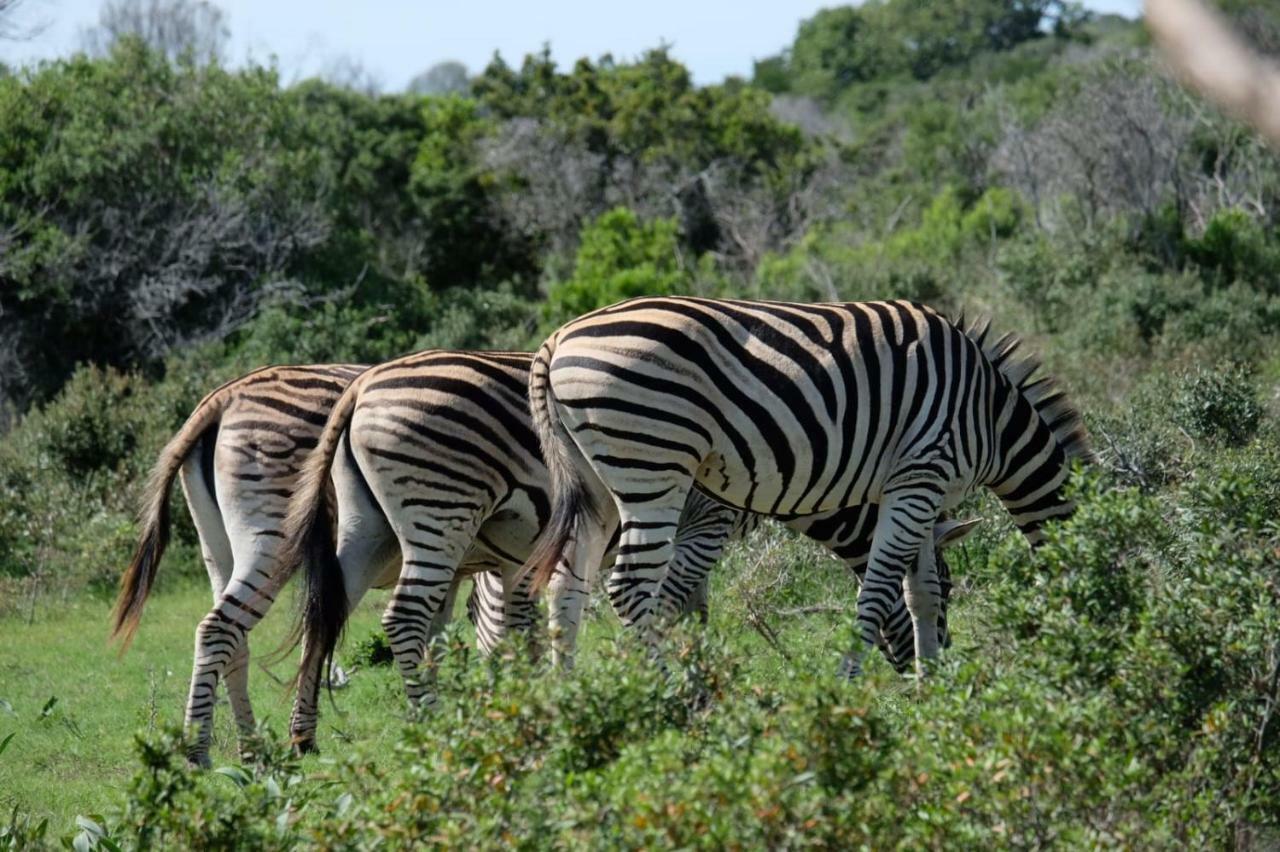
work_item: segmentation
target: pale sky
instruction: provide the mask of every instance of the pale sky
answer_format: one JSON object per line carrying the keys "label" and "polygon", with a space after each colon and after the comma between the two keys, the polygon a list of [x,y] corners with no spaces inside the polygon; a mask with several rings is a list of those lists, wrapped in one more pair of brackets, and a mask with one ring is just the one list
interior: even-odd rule
{"label": "pale sky", "polygon": [[[228,55],[234,63],[250,58],[265,63],[275,56],[285,82],[316,74],[345,56],[361,64],[386,91],[402,90],[415,75],[443,59],[462,61],[473,74],[483,68],[497,49],[512,66],[548,42],[557,61],[565,67],[581,56],[597,57],[607,52],[626,60],[662,43],[671,45],[673,56],[690,68],[697,83],[716,83],[731,74],[750,76],[753,60],[776,53],[791,42],[799,21],[825,6],[839,5],[831,0],[645,0],[623,3],[582,0],[383,0],[362,3],[327,0],[220,0],[232,32]],[[42,33],[26,42],[0,41],[0,61],[14,65],[71,54],[79,47],[81,29],[94,25],[101,0],[25,0],[12,15],[19,26],[45,25]],[[1142,0],[1086,0],[1088,9],[1137,17]]]}

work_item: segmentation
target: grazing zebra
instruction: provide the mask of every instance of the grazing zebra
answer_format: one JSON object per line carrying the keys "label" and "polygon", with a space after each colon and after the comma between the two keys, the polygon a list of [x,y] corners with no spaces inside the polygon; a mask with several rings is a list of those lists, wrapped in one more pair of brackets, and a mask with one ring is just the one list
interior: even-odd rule
{"label": "grazing zebra", "polygon": [[[239,733],[241,754],[251,756],[254,719],[248,693],[248,631],[265,615],[284,580],[278,569],[284,513],[307,454],[315,447],[330,410],[346,386],[365,368],[354,364],[263,368],[222,386],[205,397],[161,453],[146,489],[140,544],[123,578],[114,614],[113,635],[127,648],[137,629],[169,536],[169,494],[178,473],[199,537],[215,605],[197,627],[194,668],[185,716],[188,730],[193,735],[189,760],[207,766],[217,681],[224,679]],[[501,588],[480,577],[468,605],[482,650],[490,648],[505,629],[494,614],[502,614]],[[378,583],[393,581],[398,569],[392,553],[369,553],[370,560],[390,572]],[[535,608],[529,598],[513,602],[523,626],[533,623]],[[337,465],[334,476],[346,475],[345,465]]]}
{"label": "grazing zebra", "polygon": [[1080,417],[1048,378],[1032,379],[1038,363],[1015,355],[1020,343],[1010,335],[990,341],[988,329],[953,324],[925,306],[904,302],[797,304],[678,298],[640,298],[605,308],[569,322],[551,335],[536,356],[530,383],[531,409],[551,474],[553,518],[528,565],[541,585],[556,577],[574,595],[584,566],[597,564],[616,522],[623,530],[607,591],[625,623],[651,634],[658,586],[672,554],[672,533],[689,490],[696,484],[727,504],[774,517],[826,512],[873,502],[880,507],[858,603],[858,637],[841,667],[849,676],[858,673],[864,647],[875,640],[902,591],[914,622],[917,660],[937,656],[941,589],[933,548],[923,547],[941,514],[982,485],[994,490],[1030,542],[1040,541],[1042,524],[1074,510],[1063,492],[1072,460],[1092,458]]}
{"label": "grazing zebra", "polygon": [[[290,549],[282,558],[285,574],[304,568],[306,586],[304,612],[296,635],[305,646],[290,732],[299,750],[313,750],[318,706],[318,674],[335,649],[348,613],[370,586],[369,552],[399,549],[403,557],[402,572],[382,620],[411,704],[426,706],[434,700],[434,671],[422,667],[434,618],[456,576],[481,568],[493,571],[486,580],[495,586],[530,581],[518,571],[550,516],[547,474],[529,412],[527,393],[531,353],[427,351],[375,366],[355,380],[336,404],[315,452],[309,458],[285,526]],[[673,548],[675,559],[660,593],[665,617],[673,617],[689,605],[704,608],[706,575],[730,538],[755,525],[750,517],[694,490],[683,505]],[[793,526],[827,543],[857,569],[864,565],[875,513],[860,512],[794,519]],[[884,652],[895,665],[908,664],[914,652],[910,620],[899,595],[882,641]],[[561,633],[552,635],[553,649],[572,647],[589,579],[584,573],[580,598],[560,597],[575,616],[558,618]],[[347,473],[335,475],[338,526],[335,532],[322,487],[344,460]],[[939,527],[939,535],[958,540],[972,523]],[[513,627],[527,627],[531,616],[509,613],[505,621]],[[502,595],[489,595],[490,606],[501,606]]]}

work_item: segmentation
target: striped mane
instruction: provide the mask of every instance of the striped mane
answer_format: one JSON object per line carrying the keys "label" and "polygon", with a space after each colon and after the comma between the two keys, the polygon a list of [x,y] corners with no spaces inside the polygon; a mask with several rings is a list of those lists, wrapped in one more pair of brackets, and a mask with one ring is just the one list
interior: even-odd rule
{"label": "striped mane", "polygon": [[1042,364],[1037,357],[1019,352],[1023,340],[1011,333],[1005,334],[994,340],[990,340],[991,323],[989,319],[966,324],[963,315],[956,325],[969,339],[975,343],[990,362],[1021,396],[1029,402],[1041,420],[1051,431],[1068,460],[1078,460],[1090,464],[1098,462],[1081,416],[1055,379],[1047,375],[1035,376]]}

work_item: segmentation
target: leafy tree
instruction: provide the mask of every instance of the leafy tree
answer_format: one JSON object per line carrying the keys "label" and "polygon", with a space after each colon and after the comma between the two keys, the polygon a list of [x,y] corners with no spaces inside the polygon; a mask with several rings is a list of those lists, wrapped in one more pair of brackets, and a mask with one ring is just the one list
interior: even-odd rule
{"label": "leafy tree", "polygon": [[501,220],[492,215],[491,178],[477,156],[477,142],[492,125],[481,116],[476,101],[455,95],[430,98],[420,106],[424,130],[413,159],[409,186],[420,217],[430,230],[422,244],[426,273],[436,287],[474,286],[481,281],[531,280],[534,266],[519,235],[507,236]]}
{"label": "leafy tree", "polygon": [[650,295],[666,295],[679,292],[685,276],[679,261],[676,222],[670,218],[642,222],[628,208],[616,208],[603,215],[583,231],[573,274],[568,280],[554,284],[549,289],[543,315],[548,327],[554,327],[578,315],[632,297]]}
{"label": "leafy tree", "polygon": [[801,23],[789,55],[789,67],[792,88],[796,91],[830,99],[843,88],[884,75],[893,70],[885,67],[876,52],[882,48],[876,42],[876,35],[869,30],[866,12],[850,5],[821,10]]}
{"label": "leafy tree", "polygon": [[463,63],[455,61],[445,61],[436,64],[417,76],[408,84],[407,91],[412,94],[431,95],[465,94],[469,87],[469,72]]}
{"label": "leafy tree", "polygon": [[774,94],[781,94],[789,91],[791,87],[791,82],[788,70],[787,56],[783,55],[776,55],[753,61],[752,84]]}
{"label": "leafy tree", "polygon": [[1050,0],[955,0],[939,4],[925,0],[873,0],[858,7],[846,6],[824,9],[801,23],[789,55],[791,86],[795,91],[829,99],[856,83],[906,76],[924,80],[949,67],[963,64],[984,51],[1002,51],[1043,36],[1047,25],[1065,36],[1084,20],[1076,4]]}
{"label": "leafy tree", "polygon": [[487,161],[504,181],[498,200],[509,220],[535,243],[555,254],[570,252],[582,225],[620,203],[649,218],[679,214],[686,243],[692,252],[724,251],[736,257],[740,247],[724,238],[719,219],[735,211],[723,206],[751,192],[751,209],[764,209],[784,224],[822,162],[822,144],[772,114],[769,94],[738,82],[696,88],[687,70],[662,50],[654,50],[634,64],[619,65],[606,55],[597,64],[582,59],[567,73],[558,72],[548,53],[527,57],[518,72],[497,57],[474,82],[473,93],[501,124],[487,142]]}
{"label": "leafy tree", "polygon": [[4,341],[0,395],[21,401],[50,394],[82,359],[118,365],[153,360],[174,346],[210,334],[225,334],[250,316],[261,297],[291,279],[303,254],[325,240],[331,223],[319,200],[326,178],[323,155],[300,144],[289,156],[280,156],[280,142],[296,137],[301,118],[281,95],[275,73],[257,68],[243,73],[173,64],[135,39],[125,39],[102,61],[80,56],[0,80],[0,121],[7,129],[0,143],[0,241],[10,245],[0,256],[0,336]]}

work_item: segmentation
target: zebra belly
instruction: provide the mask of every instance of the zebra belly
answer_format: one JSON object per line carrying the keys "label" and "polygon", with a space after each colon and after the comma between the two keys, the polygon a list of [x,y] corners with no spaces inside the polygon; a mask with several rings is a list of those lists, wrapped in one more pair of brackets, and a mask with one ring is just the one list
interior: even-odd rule
{"label": "zebra belly", "polygon": [[750,468],[736,455],[714,451],[704,460],[695,477],[697,485],[723,503],[758,514],[788,516],[819,514],[880,500],[880,475],[858,477],[862,481],[850,486],[851,473],[832,470],[820,471],[811,487],[807,477],[802,484],[796,485],[797,477],[792,477],[792,486],[784,493],[780,492],[776,468],[767,468],[768,472]]}

